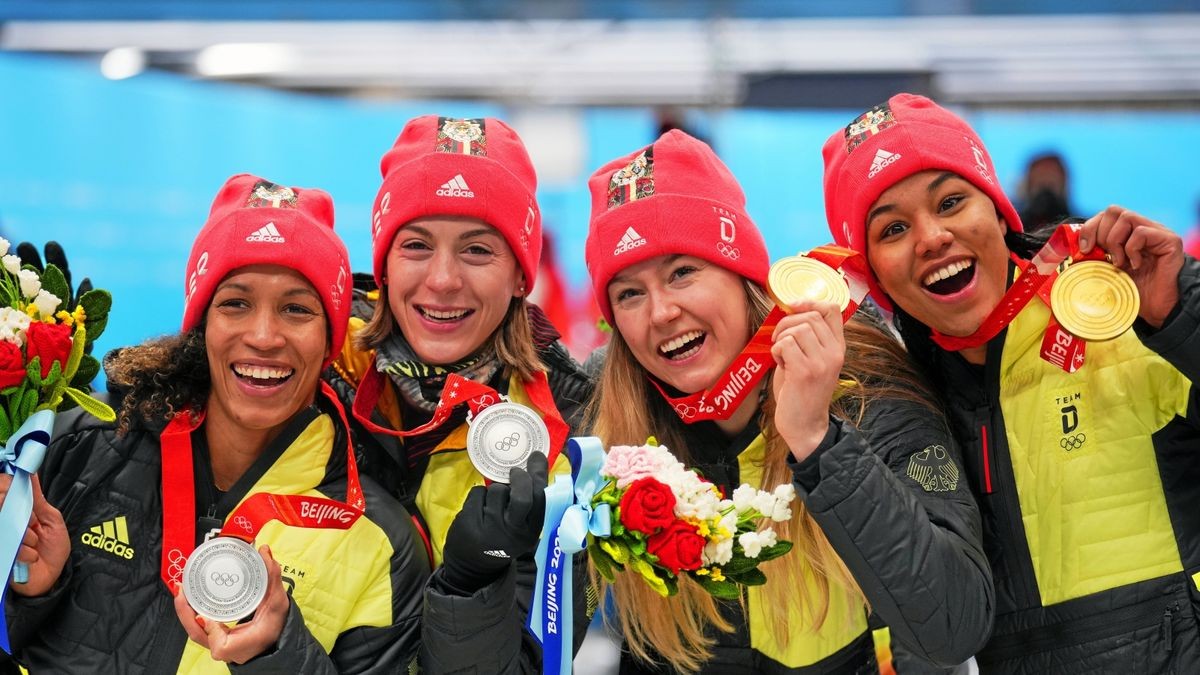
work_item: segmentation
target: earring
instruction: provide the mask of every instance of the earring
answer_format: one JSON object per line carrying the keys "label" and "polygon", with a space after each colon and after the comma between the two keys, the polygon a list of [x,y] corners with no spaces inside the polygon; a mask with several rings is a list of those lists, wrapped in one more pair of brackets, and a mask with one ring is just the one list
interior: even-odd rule
{"label": "earring", "polygon": [[525,294],[525,287],[526,286],[522,285],[518,288],[518,296],[524,296]]}

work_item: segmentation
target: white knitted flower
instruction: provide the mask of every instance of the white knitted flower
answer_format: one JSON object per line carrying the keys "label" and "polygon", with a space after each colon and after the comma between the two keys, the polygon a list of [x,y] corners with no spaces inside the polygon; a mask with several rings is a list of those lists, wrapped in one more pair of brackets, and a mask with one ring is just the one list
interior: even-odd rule
{"label": "white knitted flower", "polygon": [[792,511],[789,504],[794,500],[796,496],[794,486],[790,482],[777,487],[774,492],[775,503],[771,512],[767,514],[772,521],[779,522],[784,522],[792,519]]}
{"label": "white knitted flower", "polygon": [[716,565],[723,565],[727,563],[732,559],[733,553],[733,545],[734,541],[731,537],[714,542],[710,539],[705,546],[703,552],[703,561],[705,566]]}
{"label": "white knitted flower", "polygon": [[707,520],[717,518],[719,511],[720,497],[713,485],[700,479],[694,472],[684,469],[679,465],[678,469],[668,472],[666,480],[676,498],[675,514],[680,517],[693,518],[699,520]]}
{"label": "white knitted flower", "polygon": [[759,532],[746,532],[738,537],[738,542],[741,546],[747,558],[753,559],[758,557],[765,543],[764,537]]}
{"label": "white knitted flower", "polygon": [[25,341],[25,334],[31,320],[29,316],[23,312],[7,307],[1,307],[0,312],[0,340],[11,342],[19,346],[23,346]]}
{"label": "white knitted flower", "polygon": [[774,513],[776,501],[775,496],[771,492],[761,491],[757,491],[752,501],[752,507],[764,516],[769,517]]}
{"label": "white knitted flower", "polygon": [[36,272],[22,269],[17,273],[20,283],[21,293],[27,300],[36,297],[41,288],[41,282]]}
{"label": "white knitted flower", "polygon": [[732,495],[732,500],[738,511],[744,511],[752,507],[754,498],[758,495],[758,491],[748,484],[744,483],[735,489]]}
{"label": "white knitted flower", "polygon": [[33,300],[33,304],[37,307],[40,317],[45,318],[53,316],[57,308],[62,303],[61,299],[42,288]]}

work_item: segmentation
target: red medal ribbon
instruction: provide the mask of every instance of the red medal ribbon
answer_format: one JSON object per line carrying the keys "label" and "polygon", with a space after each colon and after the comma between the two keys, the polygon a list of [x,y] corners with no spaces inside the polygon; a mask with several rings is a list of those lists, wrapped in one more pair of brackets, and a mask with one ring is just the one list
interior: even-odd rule
{"label": "red medal ribbon", "polygon": [[335,500],[322,497],[265,493],[255,493],[241,503],[229,517],[218,536],[231,536],[252,543],[261,528],[270,521],[277,520],[286,525],[309,528],[348,529],[362,516],[362,511]]}
{"label": "red medal ribbon", "polygon": [[712,387],[704,391],[677,398],[671,397],[655,379],[649,378],[651,382],[672,407],[683,422],[690,424],[702,420],[722,420],[730,418],[760,380],[776,365],[771,355],[772,335],[776,326],[786,313],[776,306],[769,314],[746,346]]}
{"label": "red medal ribbon", "polygon": [[[998,304],[972,335],[960,337],[945,335],[931,329],[931,339],[946,351],[957,351],[982,345],[991,340],[1013,320],[1035,295],[1041,296],[1048,306],[1050,290],[1060,271],[1060,264],[1064,261],[1105,260],[1106,253],[1097,246],[1087,255],[1080,251],[1078,241],[1080,225],[1064,223],[1058,226],[1048,241],[1029,262],[1016,260],[1022,273],[1007,291]],[[1083,362],[1085,342],[1061,328],[1052,315],[1044,335],[1041,352],[1042,358],[1068,372],[1074,372]]]}
{"label": "red medal ribbon", "polygon": [[[672,407],[683,422],[690,424],[702,420],[725,420],[732,416],[760,380],[776,365],[771,355],[772,335],[778,323],[787,313],[776,306],[769,314],[746,346],[712,387],[704,391],[677,398],[671,397],[655,379],[649,378],[652,384]],[[803,255],[843,272],[849,288],[850,301],[842,313],[843,323],[849,320],[868,293],[865,258],[855,251],[830,244],[816,247]]]}
{"label": "red medal ribbon", "polygon": [[[195,492],[191,435],[204,421],[205,415],[182,412],[175,415],[160,436],[162,474],[163,528],[160,576],[170,590],[180,582],[187,559],[195,548]],[[226,520],[219,536],[233,536],[251,543],[266,522],[278,520],[289,526],[347,529],[363,514],[365,503],[344,411],[330,387],[322,381],[321,391],[331,400],[338,411],[347,434],[347,503],[322,497],[255,493],[243,501]]]}
{"label": "red medal ribbon", "polygon": [[[374,423],[369,416],[376,406],[383,389],[385,378],[372,364],[359,384],[352,409],[355,418],[370,431],[403,438],[420,435],[441,426],[450,418],[455,407],[465,402],[473,415],[502,400],[502,396],[492,387],[452,373],[448,375],[433,415],[429,422],[409,430],[393,430]],[[567,439],[569,428],[558,410],[549,387],[546,373],[538,371],[532,379],[522,382],[527,397],[539,413],[550,435],[549,466],[553,465]]]}

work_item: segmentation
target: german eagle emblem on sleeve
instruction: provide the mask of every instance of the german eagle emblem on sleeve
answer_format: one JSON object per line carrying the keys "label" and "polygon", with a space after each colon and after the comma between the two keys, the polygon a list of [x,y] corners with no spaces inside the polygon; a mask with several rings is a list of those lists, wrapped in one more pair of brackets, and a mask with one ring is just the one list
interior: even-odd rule
{"label": "german eagle emblem on sleeve", "polygon": [[926,492],[946,492],[956,490],[959,477],[959,470],[944,446],[938,445],[932,445],[917,453],[910,456],[906,474],[912,479],[921,485]]}

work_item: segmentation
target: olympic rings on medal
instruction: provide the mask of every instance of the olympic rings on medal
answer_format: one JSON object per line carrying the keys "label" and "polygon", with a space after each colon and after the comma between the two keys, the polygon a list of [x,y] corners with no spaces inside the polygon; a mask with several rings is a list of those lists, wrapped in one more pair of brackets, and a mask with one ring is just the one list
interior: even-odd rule
{"label": "olympic rings on medal", "polygon": [[514,431],[506,437],[500,439],[494,443],[495,450],[499,452],[505,452],[513,450],[521,441],[521,437],[520,433]]}
{"label": "olympic rings on medal", "polygon": [[211,573],[210,578],[217,585],[229,587],[233,586],[239,583],[241,579],[240,575],[229,573],[223,573],[215,571]]}

